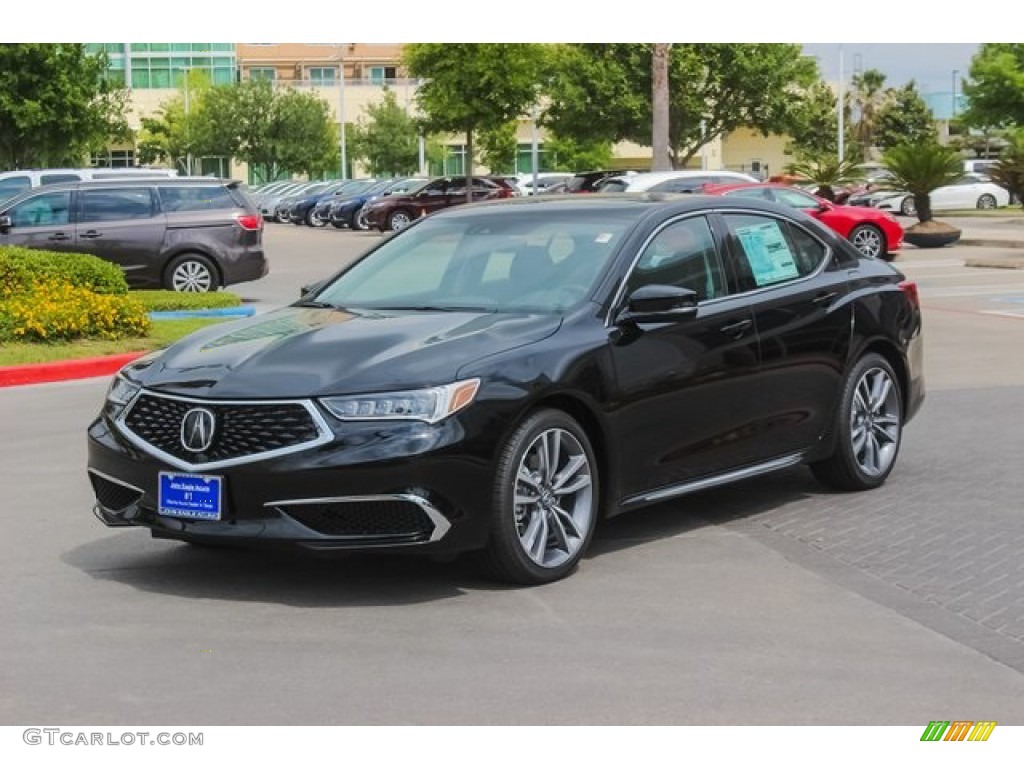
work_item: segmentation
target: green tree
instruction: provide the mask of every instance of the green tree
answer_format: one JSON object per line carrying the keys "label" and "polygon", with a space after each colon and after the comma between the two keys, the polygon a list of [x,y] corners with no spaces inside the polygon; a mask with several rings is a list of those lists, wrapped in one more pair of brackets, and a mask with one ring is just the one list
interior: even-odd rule
{"label": "green tree", "polygon": [[267,138],[272,148],[275,163],[289,171],[303,173],[310,177],[320,176],[340,166],[340,150],[339,131],[332,118],[328,105],[314,93],[301,92],[291,88],[286,88],[275,93],[269,134]]}
{"label": "green tree", "polygon": [[112,140],[126,139],[131,135],[124,117],[127,91],[107,78],[106,57],[87,55],[83,44],[0,44],[0,152],[0,167],[8,168],[81,164],[90,151],[102,149]]}
{"label": "green tree", "polygon": [[964,82],[964,94],[969,102],[964,118],[968,124],[978,128],[1016,126],[1024,126],[1024,43],[988,43],[982,45],[972,59],[969,71],[969,80]]}
{"label": "green tree", "polygon": [[993,181],[1007,189],[1024,206],[1024,129],[1019,129],[1012,134],[1008,145],[1001,154],[998,163],[988,171]]}
{"label": "green tree", "polygon": [[474,152],[473,132],[499,128],[527,112],[537,99],[537,87],[544,56],[544,47],[536,44],[448,44],[421,43],[407,45],[404,52],[405,64],[411,76],[426,79],[416,94],[426,130],[458,133],[466,136],[467,180],[471,190]]}
{"label": "green tree", "polygon": [[838,125],[837,94],[824,82],[818,81],[794,97],[794,107],[790,113],[784,132],[793,139],[787,147],[787,153],[803,155],[838,155]]}
{"label": "green tree", "polygon": [[516,159],[518,151],[518,141],[517,137],[518,121],[514,120],[493,128],[484,129],[480,133],[480,158],[483,164],[488,167],[491,173],[498,174],[515,172]]}
{"label": "green tree", "polygon": [[893,176],[885,183],[887,187],[907,192],[913,195],[917,218],[922,225],[933,220],[930,198],[930,193],[939,187],[954,183],[964,176],[963,162],[958,152],[951,148],[939,145],[935,140],[917,143],[903,143],[888,149],[883,156],[883,163]]}
{"label": "green tree", "polygon": [[936,140],[937,136],[934,118],[931,111],[917,90],[915,82],[911,80],[899,89],[888,89],[885,102],[877,114],[877,125],[875,140],[877,146],[887,149],[903,142],[924,142]]}
{"label": "green tree", "polygon": [[558,171],[574,171],[608,168],[613,156],[612,142],[599,140],[591,141],[581,141],[549,134],[543,145],[545,170]]}
{"label": "green tree", "polygon": [[855,162],[849,159],[840,160],[835,152],[826,152],[822,153],[805,153],[801,159],[786,166],[786,172],[803,178],[817,185],[816,195],[830,201],[835,201],[834,187],[849,183],[855,179],[858,174]]}
{"label": "green tree", "polygon": [[143,117],[136,143],[136,155],[141,163],[166,162],[188,173],[192,172],[186,159],[203,156],[230,156],[230,144],[217,145],[216,124],[211,121],[211,113],[205,102],[212,88],[209,78],[202,70],[192,70],[184,77],[179,93],[162,104],[152,116]]}
{"label": "green tree", "polygon": [[414,173],[418,167],[418,145],[419,131],[415,121],[398,103],[394,92],[385,87],[382,101],[363,108],[364,117],[358,122],[353,143],[356,156],[365,162],[372,175],[398,176]]}
{"label": "green tree", "polygon": [[869,69],[852,77],[853,99],[858,112],[855,135],[862,149],[864,162],[870,160],[870,151],[875,145],[879,112],[885,100],[884,82],[886,78],[885,74],[876,69]]}
{"label": "green tree", "polygon": [[[810,86],[818,76],[814,60],[801,56],[801,46],[785,44],[672,44],[669,51],[669,144],[673,167],[683,167],[706,143],[743,126],[766,134],[784,132],[794,108],[794,94]],[[549,102],[543,122],[561,136],[584,141],[631,141],[648,147],[652,140],[653,103],[652,88],[653,44],[567,44],[556,46],[550,58],[546,89]]]}

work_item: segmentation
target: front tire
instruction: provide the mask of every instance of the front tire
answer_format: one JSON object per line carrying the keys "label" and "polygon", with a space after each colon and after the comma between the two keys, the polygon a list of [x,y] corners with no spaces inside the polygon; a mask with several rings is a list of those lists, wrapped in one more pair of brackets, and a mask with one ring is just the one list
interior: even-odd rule
{"label": "front tire", "polygon": [[865,224],[856,226],[850,233],[848,239],[860,252],[869,257],[884,259],[887,253],[887,243],[884,233],[875,226]]}
{"label": "front tire", "polygon": [[592,538],[600,506],[599,482],[596,458],[586,434],[576,421],[559,410],[541,410],[530,415],[513,433],[499,455],[492,498],[489,543],[481,558],[489,571],[502,581],[530,585],[548,583],[564,578],[577,566]]}
{"label": "front tire", "polygon": [[309,226],[316,228],[321,228],[326,226],[328,222],[326,218],[317,215],[315,209],[311,209],[307,214],[305,223]]}
{"label": "front tire", "polygon": [[916,216],[916,206],[914,202],[913,196],[907,196],[902,202],[900,208],[901,213],[906,216]]}
{"label": "front tire", "polygon": [[199,293],[216,291],[219,286],[219,277],[216,267],[208,258],[199,254],[183,254],[171,261],[165,271],[164,278],[164,287],[170,291]]}
{"label": "front tire", "polygon": [[352,229],[358,231],[368,231],[370,226],[366,218],[366,213],[365,206],[361,206],[358,210],[353,213],[352,220]]}
{"label": "front tire", "polygon": [[902,398],[898,378],[887,360],[878,354],[870,353],[861,358],[847,374],[834,424],[835,446],[833,454],[829,458],[811,465],[812,472],[824,484],[840,490],[855,491],[872,489],[882,485],[894,467],[901,442],[903,421]]}
{"label": "front tire", "polygon": [[399,231],[409,226],[412,222],[412,217],[406,210],[400,209],[390,213],[387,219],[387,229],[393,231]]}

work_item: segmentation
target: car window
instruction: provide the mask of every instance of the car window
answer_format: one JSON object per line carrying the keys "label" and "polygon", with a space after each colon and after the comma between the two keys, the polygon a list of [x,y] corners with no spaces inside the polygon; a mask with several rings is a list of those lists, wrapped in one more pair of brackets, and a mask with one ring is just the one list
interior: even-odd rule
{"label": "car window", "polygon": [[598,190],[603,193],[605,192],[614,193],[625,192],[628,188],[628,180],[624,178],[614,178],[601,182]]}
{"label": "car window", "polygon": [[801,210],[817,210],[820,206],[819,201],[813,196],[797,190],[787,189],[774,189],[774,195],[777,200],[790,207]]}
{"label": "car window", "polygon": [[11,208],[8,214],[11,218],[13,227],[58,226],[67,225],[70,221],[70,211],[71,191],[64,191],[36,195],[23,201]]}
{"label": "car window", "polygon": [[0,180],[0,200],[10,199],[23,192],[31,189],[31,182],[28,176],[15,176]]}
{"label": "car window", "polygon": [[703,185],[712,180],[707,177],[685,177],[683,178],[669,179],[651,187],[648,191],[655,192],[678,193],[692,193],[699,190]]}
{"label": "car window", "polygon": [[102,189],[87,189],[80,192],[81,202],[80,206],[81,214],[80,222],[95,222],[150,218],[153,214],[153,204],[149,187]]}
{"label": "car window", "polygon": [[160,187],[158,191],[163,209],[168,212],[235,209],[238,205],[227,189],[221,186],[206,185],[198,186],[172,186]]}
{"label": "car window", "polygon": [[725,214],[724,218],[728,228],[740,291],[745,291],[780,284],[806,276],[814,272],[826,257],[829,250],[825,245],[805,231],[785,221],[771,217],[751,214]]}
{"label": "car window", "polygon": [[700,301],[725,295],[726,283],[720,258],[717,252],[708,222],[702,215],[678,221],[662,229],[647,246],[634,268],[627,282],[627,295],[645,285],[670,285],[695,291]]}
{"label": "car window", "polygon": [[317,295],[317,300],[355,308],[412,308],[425,306],[500,312],[560,312],[583,301],[590,293],[633,221],[599,211],[582,213],[558,210],[466,218],[425,220],[383,244]]}
{"label": "car window", "polygon": [[48,185],[52,184],[78,181],[82,178],[77,174],[44,174],[40,176],[40,185]]}
{"label": "car window", "polygon": [[725,195],[730,196],[768,200],[775,200],[771,189],[766,187],[752,186],[727,191]]}

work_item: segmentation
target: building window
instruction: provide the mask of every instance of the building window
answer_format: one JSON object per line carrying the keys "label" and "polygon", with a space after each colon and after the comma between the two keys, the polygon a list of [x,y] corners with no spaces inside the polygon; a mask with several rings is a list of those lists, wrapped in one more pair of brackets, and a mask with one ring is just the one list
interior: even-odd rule
{"label": "building window", "polygon": [[248,71],[250,80],[258,80],[275,81],[277,73],[275,67],[251,67]]}
{"label": "building window", "polygon": [[114,168],[135,167],[134,150],[108,150],[104,152],[92,153],[90,161],[90,166],[100,168]]}
{"label": "building window", "polygon": [[335,84],[337,76],[337,68],[333,67],[313,67],[308,70],[309,79],[312,85],[317,86],[330,86]]}
{"label": "building window", "polygon": [[385,66],[381,67],[371,67],[369,71],[370,73],[370,81],[375,84],[384,84],[388,81],[397,79],[397,71],[396,67],[390,66]]}

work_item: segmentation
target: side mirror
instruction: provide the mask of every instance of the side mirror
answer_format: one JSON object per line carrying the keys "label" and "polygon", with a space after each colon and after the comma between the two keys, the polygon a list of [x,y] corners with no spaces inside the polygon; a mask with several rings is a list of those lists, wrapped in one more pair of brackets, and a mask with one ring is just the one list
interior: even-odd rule
{"label": "side mirror", "polygon": [[305,297],[315,292],[321,288],[325,281],[320,281],[313,283],[300,287],[300,299]]}
{"label": "side mirror", "polygon": [[620,313],[617,319],[617,323],[659,323],[676,322],[696,315],[698,310],[698,296],[695,291],[674,286],[654,284],[640,287],[629,296],[626,307]]}
{"label": "side mirror", "polygon": [[5,232],[10,229],[13,225],[12,218],[8,215],[0,215],[0,230]]}

